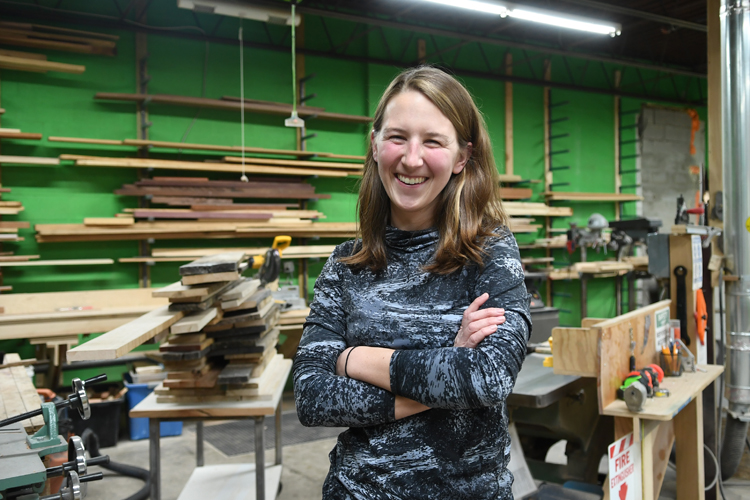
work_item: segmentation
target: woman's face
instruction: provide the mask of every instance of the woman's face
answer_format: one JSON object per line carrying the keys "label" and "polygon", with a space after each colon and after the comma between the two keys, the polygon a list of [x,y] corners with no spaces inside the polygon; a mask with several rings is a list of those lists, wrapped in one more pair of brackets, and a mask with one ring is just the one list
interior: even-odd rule
{"label": "woman's face", "polygon": [[371,139],[374,159],[377,163],[380,178],[391,202],[391,225],[403,230],[418,230],[435,226],[434,218],[438,196],[446,186],[452,174],[457,174],[461,172],[470,154],[470,145],[466,148],[459,148],[456,130],[448,118],[426,97],[418,91],[406,91],[394,96],[386,106],[381,130],[377,133],[373,131]]}

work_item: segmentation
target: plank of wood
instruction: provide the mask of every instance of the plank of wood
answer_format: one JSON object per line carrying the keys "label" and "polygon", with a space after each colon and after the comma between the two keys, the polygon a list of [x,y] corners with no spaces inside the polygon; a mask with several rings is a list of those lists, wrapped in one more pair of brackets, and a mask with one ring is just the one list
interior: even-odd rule
{"label": "plank of wood", "polygon": [[209,322],[217,316],[217,310],[215,307],[206,310],[194,313],[184,317],[170,327],[170,332],[173,334],[192,333],[201,331]]}
{"label": "plank of wood", "polygon": [[44,54],[32,53],[20,51],[8,50],[4,49],[0,49],[0,55],[5,56],[21,58],[32,59],[46,61],[48,57]]}
{"label": "plank of wood", "polygon": [[121,140],[98,139],[80,138],[68,137],[54,136],[50,136],[46,139],[50,142],[62,142],[66,143],[87,144],[110,145],[123,145],[123,141]]}
{"label": "plank of wood", "polygon": [[595,193],[573,192],[557,192],[547,191],[544,194],[548,201],[616,201],[620,202],[627,201],[642,201],[643,197],[639,195],[620,193]]}
{"label": "plank of wood", "polygon": [[164,387],[177,389],[196,388],[208,388],[215,387],[220,371],[217,369],[211,369],[201,376],[193,379],[166,379],[163,383]]}
{"label": "plank of wood", "polygon": [[[89,44],[72,41],[62,41],[34,38],[20,34],[7,32],[9,30],[2,30],[0,33],[0,43],[7,45],[12,45],[44,49],[58,50],[72,52],[114,56],[116,52],[112,49],[104,48]],[[35,33],[34,36],[40,36]]]}
{"label": "plank of wood", "polygon": [[[291,104],[271,101],[267,101],[254,99],[243,98],[235,96],[228,96],[226,95],[221,97],[221,100],[237,102],[241,101],[272,105],[280,107],[284,109],[288,112],[292,112],[293,108]],[[325,112],[325,108],[321,107],[309,106],[304,107],[309,111]]]}
{"label": "plank of wood", "polygon": [[242,188],[198,187],[160,187],[125,185],[114,193],[119,195],[140,196],[161,196],[223,198],[276,198],[305,199],[330,198],[331,195],[316,193],[310,185],[294,185],[258,183],[248,183]]}
{"label": "plank of wood", "polygon": [[20,318],[39,318],[49,314],[51,319],[58,318],[61,314],[106,313],[131,308],[149,308],[153,310],[160,306],[169,304],[165,298],[152,298],[152,292],[157,289],[144,288],[97,290],[66,292],[24,293],[19,293],[3,296],[2,302],[6,310],[6,315],[0,318],[0,322],[13,322]]}
{"label": "plank of wood", "polygon": [[102,33],[92,32],[67,28],[63,28],[55,26],[51,26],[25,23],[7,22],[0,22],[0,27],[6,28],[27,30],[32,31],[38,31],[50,33],[60,33],[81,35],[90,38],[96,38],[106,40],[115,41],[119,40],[120,36]]}
{"label": "plank of wood", "polygon": [[49,71],[77,74],[85,73],[85,66],[53,62],[44,60],[15,57],[4,55],[0,55],[0,68],[31,71],[41,71],[45,72]]}
{"label": "plank of wood", "polygon": [[[173,214],[184,214],[197,219],[202,218],[209,218],[213,217],[218,218],[231,218],[235,215],[255,215],[255,219],[286,218],[309,219],[321,219],[326,218],[325,214],[316,210],[249,210],[235,209],[233,204],[217,205],[213,208],[205,212],[195,208],[189,209],[148,209],[149,213],[154,217],[160,217],[165,214],[167,219]],[[138,214],[143,209],[124,209],[129,213]]]}
{"label": "plank of wood", "polygon": [[[243,173],[243,165],[228,163],[194,162],[182,161],[123,158],[82,158],[74,160],[76,166],[100,167],[151,168],[174,170]],[[301,176],[317,175],[323,177],[336,177],[341,178],[351,174],[347,171],[340,171],[328,169],[301,168],[257,165],[244,165],[244,171],[248,174],[273,174]],[[8,138],[18,138],[41,139],[41,134],[24,134],[24,138],[17,134],[8,134]],[[0,133],[0,138],[4,137]]]}
{"label": "plank of wood", "polygon": [[513,188],[501,187],[500,190],[500,197],[504,200],[514,200],[527,199],[532,197],[533,192],[531,188]]}
{"label": "plank of wood", "polygon": [[229,292],[224,294],[220,298],[223,311],[239,306],[243,303],[257,291],[261,284],[260,280],[254,279],[247,279]]}
{"label": "plank of wood", "polygon": [[168,306],[163,306],[129,323],[104,334],[77,347],[67,352],[67,358],[69,362],[78,361],[108,359],[117,359],[148,340],[165,330],[185,316],[183,312],[169,311]]}
{"label": "plank of wood", "polygon": [[179,272],[182,277],[188,276],[211,274],[230,272],[239,272],[241,265],[247,258],[246,254],[240,251],[213,255],[202,257],[186,265],[180,266]]}
{"label": "plank of wood", "polygon": [[232,281],[238,280],[241,276],[240,272],[225,272],[221,273],[201,274],[196,275],[184,276],[181,280],[183,285],[194,285],[199,284]]}
{"label": "plank of wood", "polygon": [[507,183],[515,183],[520,182],[524,179],[519,175],[509,174],[499,174],[498,177],[500,182]]}
{"label": "plank of wood", "polygon": [[175,219],[218,219],[225,220],[229,219],[248,220],[262,220],[267,221],[272,218],[272,213],[252,212],[218,211],[198,211],[194,210],[178,211],[170,211],[159,209],[137,209],[132,212],[135,218]]}
{"label": "plank of wood", "polygon": [[14,164],[37,165],[59,165],[59,158],[44,158],[38,157],[22,156],[0,155],[0,164]]}
{"label": "plank of wood", "polygon": [[[173,95],[157,94],[129,94],[107,93],[97,93],[94,98],[100,100],[110,100],[132,102],[142,102],[148,99],[151,104],[159,104],[185,106],[196,108],[220,109],[238,111],[243,107],[237,102],[214,99]],[[304,106],[296,108],[299,116],[303,117],[315,115],[318,119],[327,119],[355,123],[368,124],[373,120],[369,117],[328,112],[316,112],[305,110]],[[288,111],[277,106],[248,102],[244,103],[245,111],[282,115],[287,115]]]}
{"label": "plank of wood", "polygon": [[152,293],[153,297],[165,297],[170,299],[185,298],[195,298],[200,301],[204,300],[210,296],[216,294],[229,284],[228,282],[218,283],[213,283],[206,285],[187,286],[183,285],[178,281],[160,289],[155,289]]}
{"label": "plank of wood", "polygon": [[26,133],[20,132],[22,133],[12,132],[0,132],[0,138],[7,139],[14,139],[37,140],[42,140],[42,134],[38,133]]}
{"label": "plank of wood", "polygon": [[564,375],[574,375],[584,377],[596,377],[598,372],[596,347],[598,336],[598,331],[587,328],[569,328],[557,327],[552,329],[553,363],[553,370],[555,374]]}
{"label": "plank of wood", "polygon": [[511,202],[504,202],[503,205],[507,215],[512,216],[573,216],[573,209],[569,207],[551,207],[541,203]]}
{"label": "plank of wood", "polygon": [[15,262],[0,262],[0,267],[21,267],[44,266],[77,265],[87,266],[92,265],[107,265],[115,263],[113,259],[65,259],[63,260],[44,260]]}
{"label": "plank of wood", "polygon": [[171,344],[185,344],[183,343],[191,344],[203,342],[207,337],[206,333],[200,332],[196,333],[178,334],[173,334],[168,337],[168,342]]}
{"label": "plank of wood", "polygon": [[22,229],[30,227],[30,221],[0,221],[0,228],[9,228]]}
{"label": "plank of wood", "polygon": [[[322,168],[336,168],[350,170],[364,169],[364,165],[360,163],[328,162],[318,161],[296,160],[245,157],[244,162],[251,164],[288,166]],[[232,156],[227,156],[223,159],[228,162],[239,163],[243,161],[242,157]]]}
{"label": "plank of wood", "polygon": [[134,219],[131,217],[98,218],[89,217],[91,218],[84,218],[83,222],[85,226],[129,226],[135,223]]}
{"label": "plank of wood", "polygon": [[27,359],[20,359],[17,361],[6,361],[0,365],[0,369],[9,368],[19,366],[29,366],[38,364],[43,363],[43,361],[39,361],[35,358],[31,358]]}
{"label": "plank of wood", "polygon": [[185,342],[171,344],[171,342],[163,343],[159,348],[160,352],[178,352],[203,351],[214,343],[214,338],[208,338],[196,343],[183,343]]}
{"label": "plank of wood", "polygon": [[[267,288],[257,288],[254,292],[250,294],[241,301],[233,300],[222,302],[222,310],[226,313],[230,313],[236,311],[254,310],[267,304],[266,299],[270,298],[272,294],[271,290]],[[225,319],[225,322],[230,323],[233,316],[228,314]]]}
{"label": "plank of wood", "polygon": [[12,256],[0,256],[0,262],[17,262],[28,261],[33,259],[37,259],[41,256],[37,255],[14,255]]}

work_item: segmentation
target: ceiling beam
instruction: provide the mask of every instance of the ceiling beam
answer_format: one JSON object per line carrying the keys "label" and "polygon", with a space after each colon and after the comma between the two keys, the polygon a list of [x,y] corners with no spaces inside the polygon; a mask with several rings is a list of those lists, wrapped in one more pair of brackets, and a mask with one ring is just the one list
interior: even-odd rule
{"label": "ceiling beam", "polygon": [[707,32],[707,26],[704,24],[696,23],[644,11],[623,7],[619,5],[600,2],[593,0],[561,0],[567,3],[579,5],[588,7],[602,11],[611,12],[653,21],[702,32]]}

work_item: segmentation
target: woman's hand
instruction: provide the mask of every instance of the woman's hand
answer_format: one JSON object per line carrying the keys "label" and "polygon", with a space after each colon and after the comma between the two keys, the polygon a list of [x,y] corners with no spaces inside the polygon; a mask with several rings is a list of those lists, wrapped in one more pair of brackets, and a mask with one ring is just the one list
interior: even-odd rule
{"label": "woman's hand", "polygon": [[496,308],[478,309],[489,299],[489,293],[484,293],[473,301],[471,305],[464,312],[461,326],[454,342],[454,347],[462,347],[475,348],[485,338],[496,331],[499,325],[505,322],[505,311],[501,308]]}

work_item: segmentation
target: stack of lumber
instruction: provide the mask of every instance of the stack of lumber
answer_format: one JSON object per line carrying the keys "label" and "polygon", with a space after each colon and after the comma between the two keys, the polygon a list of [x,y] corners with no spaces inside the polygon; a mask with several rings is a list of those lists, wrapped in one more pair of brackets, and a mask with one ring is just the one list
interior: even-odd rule
{"label": "stack of lumber", "polygon": [[8,45],[57,50],[71,52],[112,56],[117,54],[116,42],[120,37],[113,35],[83,31],[57,27],[23,23],[9,22],[0,22],[0,44]]}
{"label": "stack of lumber", "polygon": [[[41,403],[35,388],[24,367],[18,354],[6,354],[4,359],[0,359],[2,365],[9,365],[9,367],[0,368],[0,420],[41,409]],[[35,432],[44,425],[43,416],[39,415],[22,422],[27,432]]]}
{"label": "stack of lumber", "polygon": [[[18,229],[29,228],[29,222],[25,221],[0,221],[0,243],[9,242],[19,242],[25,239],[18,236]],[[0,215],[16,215],[25,209],[21,201],[7,201],[0,199],[0,211]],[[0,197],[1,199],[3,193],[7,193],[11,192],[11,188],[6,188],[0,187]],[[1,257],[8,257],[12,256],[12,252],[0,256],[0,261],[4,261]],[[24,260],[17,258],[16,259],[4,260],[5,262]]]}

